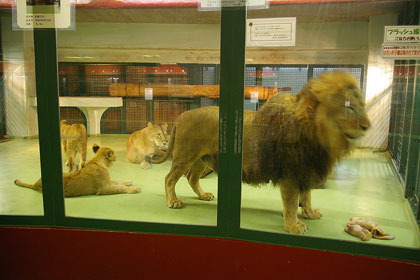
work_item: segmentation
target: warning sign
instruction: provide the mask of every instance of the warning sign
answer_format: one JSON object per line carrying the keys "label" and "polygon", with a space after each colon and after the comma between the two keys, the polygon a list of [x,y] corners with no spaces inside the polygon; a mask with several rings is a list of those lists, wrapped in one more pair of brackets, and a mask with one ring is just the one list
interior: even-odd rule
{"label": "warning sign", "polygon": [[383,44],[382,49],[382,57],[385,59],[420,59],[420,44],[417,44],[412,43],[408,44]]}

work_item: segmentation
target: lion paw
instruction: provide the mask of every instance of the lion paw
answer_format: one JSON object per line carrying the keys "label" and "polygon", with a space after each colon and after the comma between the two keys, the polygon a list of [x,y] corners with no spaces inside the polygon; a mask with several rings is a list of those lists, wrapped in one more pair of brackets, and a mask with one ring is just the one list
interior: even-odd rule
{"label": "lion paw", "polygon": [[132,181],[122,181],[122,184],[126,186],[132,186]]}
{"label": "lion paw", "polygon": [[289,225],[285,225],[285,230],[292,234],[302,234],[306,232],[307,230],[307,226],[303,223],[299,221],[298,220],[295,224]]}
{"label": "lion paw", "polygon": [[312,219],[312,220],[316,219],[320,219],[322,215],[322,213],[318,210],[320,209],[306,209],[302,208],[302,214],[303,218],[308,219]]}
{"label": "lion paw", "polygon": [[150,169],[151,167],[150,163],[146,161],[143,161],[140,165],[141,168],[144,169]]}
{"label": "lion paw", "polygon": [[141,189],[140,187],[133,187],[129,189],[128,193],[139,193]]}
{"label": "lion paw", "polygon": [[199,196],[200,201],[201,200],[210,201],[214,199],[214,195],[211,193],[204,193],[203,195]]}
{"label": "lion paw", "polygon": [[174,209],[178,208],[182,208],[183,206],[183,204],[181,200],[170,200],[172,201],[168,201],[167,204],[168,207]]}

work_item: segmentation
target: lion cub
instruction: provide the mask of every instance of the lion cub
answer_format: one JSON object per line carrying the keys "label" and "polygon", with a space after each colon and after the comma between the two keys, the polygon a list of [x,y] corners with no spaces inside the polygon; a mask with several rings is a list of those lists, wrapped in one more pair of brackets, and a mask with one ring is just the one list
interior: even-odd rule
{"label": "lion cub", "polygon": [[150,121],[147,127],[137,131],[133,132],[129,137],[127,143],[127,150],[126,161],[132,163],[140,163],[140,165],[143,169],[147,169],[151,168],[150,159],[155,155],[163,155],[167,148],[168,142],[167,136],[168,136],[167,132],[168,124],[166,123],[160,125],[153,125]]}
{"label": "lion cub", "polygon": [[[66,164],[68,168],[68,172],[70,172],[78,170],[84,166],[86,161],[87,149],[87,140],[88,138],[86,128],[83,124],[68,124],[66,120],[62,120],[60,123],[60,129],[62,142],[62,146],[64,150],[67,160]],[[80,159],[78,165],[76,162],[79,157]]]}
{"label": "lion cub", "polygon": [[[116,157],[115,152],[110,148],[105,147],[101,148],[95,144],[93,146],[93,150],[96,154],[96,156],[86,164],[87,165],[78,171],[63,174],[64,197],[68,197],[97,194],[96,195],[120,194],[125,193],[138,193],[141,189],[138,187],[131,187],[131,181],[111,181],[108,169],[115,161]],[[42,190],[42,182],[40,178],[34,185],[30,184],[24,183],[19,180],[14,180],[16,185],[37,190]]]}

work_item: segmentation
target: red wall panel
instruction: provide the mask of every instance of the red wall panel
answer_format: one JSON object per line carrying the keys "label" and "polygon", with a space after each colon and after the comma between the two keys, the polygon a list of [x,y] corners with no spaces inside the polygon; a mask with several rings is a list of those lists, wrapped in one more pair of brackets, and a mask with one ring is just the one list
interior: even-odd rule
{"label": "red wall panel", "polygon": [[201,280],[206,279],[333,279],[417,279],[420,274],[420,264],[306,249],[226,239],[137,233],[80,230],[74,229],[42,228],[0,227],[0,279],[197,279]]}

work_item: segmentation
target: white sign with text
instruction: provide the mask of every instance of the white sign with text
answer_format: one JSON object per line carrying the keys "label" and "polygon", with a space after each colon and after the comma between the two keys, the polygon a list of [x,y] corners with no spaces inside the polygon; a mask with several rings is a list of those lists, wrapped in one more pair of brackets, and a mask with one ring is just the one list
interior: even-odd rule
{"label": "white sign with text", "polygon": [[145,88],[145,100],[153,100],[153,88]]}
{"label": "white sign with text", "polygon": [[40,4],[36,1],[16,0],[16,18],[17,28],[23,29],[44,28],[56,28],[63,29],[71,27],[71,9],[70,0],[51,1]]}
{"label": "white sign with text", "polygon": [[246,25],[247,32],[246,45],[249,47],[276,46],[295,46],[296,42],[296,17],[290,17],[288,18],[273,18],[253,19],[247,20],[247,27]]}

